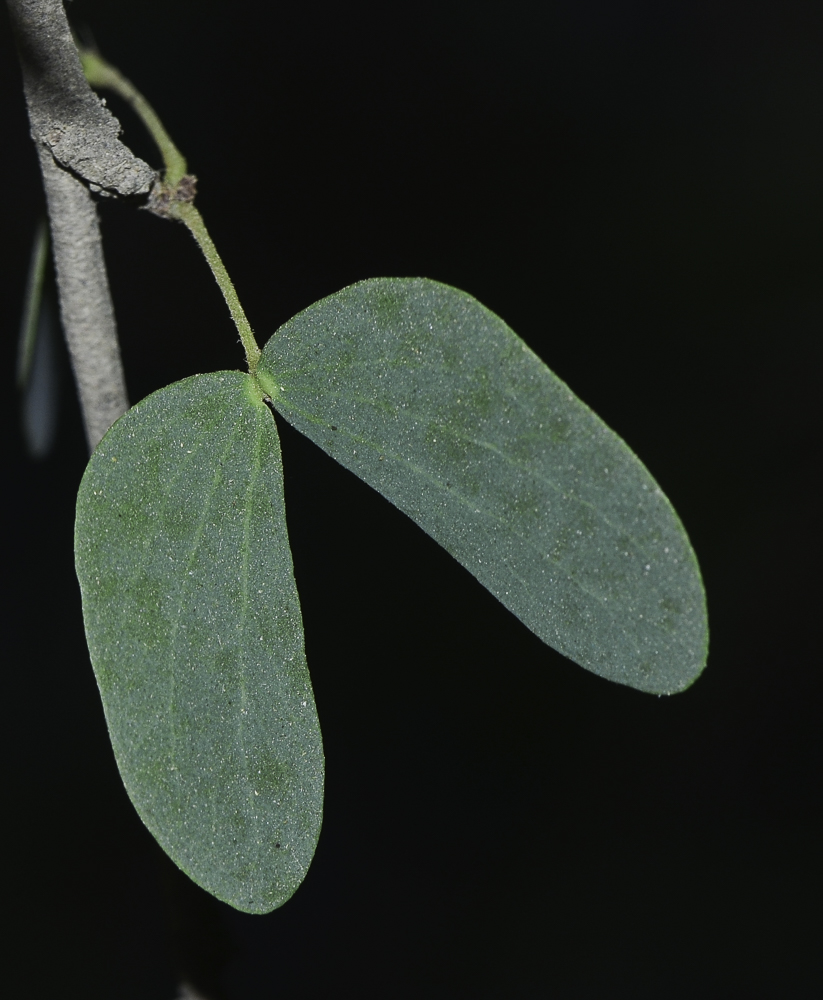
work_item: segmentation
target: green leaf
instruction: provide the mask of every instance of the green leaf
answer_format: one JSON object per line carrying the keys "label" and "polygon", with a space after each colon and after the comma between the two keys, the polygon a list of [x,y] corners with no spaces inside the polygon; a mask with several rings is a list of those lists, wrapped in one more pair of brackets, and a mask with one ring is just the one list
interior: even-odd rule
{"label": "green leaf", "polygon": [[696,560],[680,521],[654,480],[635,455],[500,319],[464,292],[424,279],[374,279],[353,285],[312,305],[283,326],[266,344],[257,374],[277,410],[298,429],[414,519],[546,643],[600,676],[653,693],[672,693],[686,688],[702,670],[708,650],[705,597]]}
{"label": "green leaf", "polygon": [[319,727],[304,653],[302,623],[285,523],[281,457],[274,419],[248,374],[222,372],[186,379],[154,393],[118,420],[95,450],[82,481],[77,504],[76,557],[88,643],[118,765],[129,795],[144,822],[174,861],[206,890],[241,910],[262,914],[286,902],[305,876],[318,840],[322,812],[323,756]]}

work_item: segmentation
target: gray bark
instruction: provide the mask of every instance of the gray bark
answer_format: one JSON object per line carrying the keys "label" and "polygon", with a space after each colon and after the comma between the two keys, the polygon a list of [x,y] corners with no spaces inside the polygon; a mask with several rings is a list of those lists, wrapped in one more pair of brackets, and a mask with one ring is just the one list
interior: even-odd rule
{"label": "gray bark", "polygon": [[16,36],[33,140],[48,149],[59,164],[87,182],[93,190],[128,196],[148,194],[156,173],[119,141],[120,124],[94,93],[86,81],[61,0],[7,0]]}
{"label": "gray bark", "polygon": [[129,407],[117,336],[116,323],[108,284],[96,207],[85,185],[70,173],[56,164],[48,150],[40,146],[38,150],[46,193],[62,320],[81,403],[89,449],[93,449],[111,425]]}
{"label": "gray bark", "polygon": [[47,199],[62,321],[80,397],[89,446],[92,450],[113,421],[128,408],[113,307],[108,286],[96,208],[89,191],[126,196],[147,195],[155,179],[155,172],[119,141],[120,125],[86,83],[61,0],[7,0],[18,46],[32,136],[38,150]]}

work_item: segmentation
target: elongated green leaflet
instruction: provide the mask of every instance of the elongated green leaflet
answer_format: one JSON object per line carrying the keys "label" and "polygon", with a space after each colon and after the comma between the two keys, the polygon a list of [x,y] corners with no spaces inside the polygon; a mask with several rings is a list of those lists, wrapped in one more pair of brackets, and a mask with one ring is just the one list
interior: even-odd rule
{"label": "elongated green leaflet", "polygon": [[316,846],[322,816],[323,758],[320,733],[304,653],[301,617],[285,523],[281,459],[275,423],[248,374],[224,372],[187,379],[156,392],[119,419],[94,451],[79,490],[76,529],[76,557],[88,643],[119,768],[130,797],[144,822],[175,862],[205,889],[239,909],[256,913],[271,911],[290,897],[305,876]]}
{"label": "elongated green leaflet", "polygon": [[312,305],[283,326],[266,344],[257,375],[278,411],[298,429],[413,518],[545,642],[597,674],[648,692],[673,693],[686,688],[702,670],[708,650],[705,598],[696,560],[680,521],[656,483],[636,456],[500,319],[464,292],[424,279],[372,279],[347,288]]}

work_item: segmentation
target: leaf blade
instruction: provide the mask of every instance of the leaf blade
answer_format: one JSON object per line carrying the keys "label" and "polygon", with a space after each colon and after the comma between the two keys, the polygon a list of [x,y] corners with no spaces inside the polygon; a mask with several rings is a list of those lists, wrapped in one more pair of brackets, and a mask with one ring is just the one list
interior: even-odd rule
{"label": "leaf blade", "polygon": [[705,597],[694,553],[678,517],[640,460],[499,318],[465,293],[425,279],[373,279],[349,287],[312,305],[280,328],[265,346],[257,374],[278,411],[293,425],[415,520],[542,639],[586,668],[618,682],[656,693],[672,693],[689,686],[705,665],[707,642]]}
{"label": "leaf blade", "polygon": [[174,861],[204,888],[235,907],[250,912],[267,912],[289,899],[306,874],[318,838],[322,812],[323,758],[319,726],[304,654],[301,617],[286,531],[279,443],[272,415],[251,390],[251,378],[234,371],[186,379],[153,394],[119,420],[94,452],[77,495],[76,556],[89,647],[121,776],[140,816]]}

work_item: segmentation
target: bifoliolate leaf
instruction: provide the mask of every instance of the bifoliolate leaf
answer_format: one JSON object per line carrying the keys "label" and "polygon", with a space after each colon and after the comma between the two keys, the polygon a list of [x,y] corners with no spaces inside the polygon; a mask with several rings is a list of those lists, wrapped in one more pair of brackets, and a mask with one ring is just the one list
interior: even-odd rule
{"label": "bifoliolate leaf", "polygon": [[273,418],[248,374],[223,372],[186,379],[154,393],[118,420],[95,450],[82,480],[77,503],[76,558],[88,642],[116,758],[127,790],[143,821],[175,862],[206,890],[241,910],[257,913],[271,911],[291,896],[306,874],[318,839],[322,813],[323,755],[317,716],[304,654],[302,623],[285,523],[280,447]]}
{"label": "bifoliolate leaf", "polygon": [[674,693],[687,687],[703,669],[708,650],[705,597],[694,553],[676,513],[639,459],[500,319],[464,292],[424,279],[374,279],[353,285],[312,305],[280,328],[266,345],[257,375],[279,412],[298,429],[413,518],[545,642],[598,675],[653,693]]}

